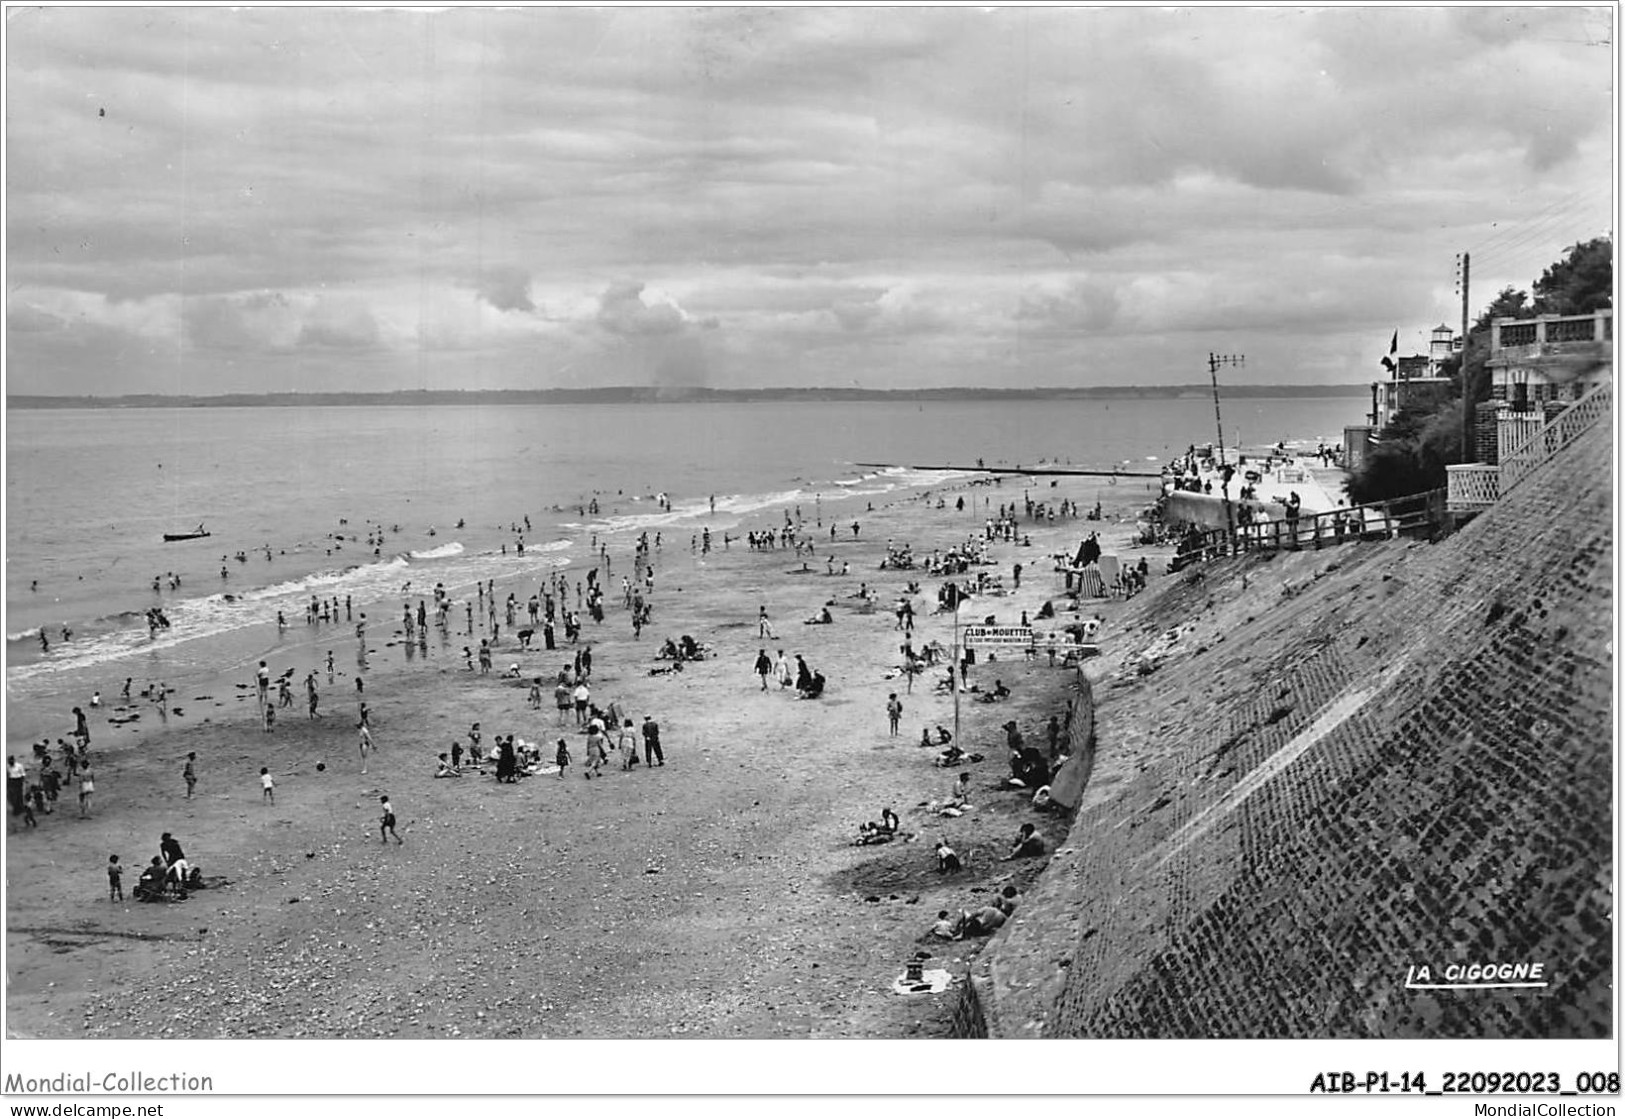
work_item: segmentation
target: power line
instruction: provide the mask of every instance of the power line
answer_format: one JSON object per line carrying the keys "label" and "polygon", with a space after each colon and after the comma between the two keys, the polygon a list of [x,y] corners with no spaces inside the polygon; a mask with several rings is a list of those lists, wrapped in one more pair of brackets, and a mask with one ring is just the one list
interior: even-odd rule
{"label": "power line", "polygon": [[1500,255],[1510,256],[1523,251],[1534,245],[1549,242],[1560,228],[1572,229],[1577,222],[1576,217],[1568,213],[1554,215],[1537,222],[1530,223],[1528,227],[1504,243],[1481,254],[1493,257]]}
{"label": "power line", "polygon": [[1591,205],[1600,188],[1592,187],[1552,202],[1541,210],[1519,221],[1516,227],[1480,242],[1471,250],[1480,254],[1481,258],[1494,259],[1509,257],[1535,243],[1541,237],[1547,235],[1561,224],[1578,224],[1578,214],[1582,207]]}

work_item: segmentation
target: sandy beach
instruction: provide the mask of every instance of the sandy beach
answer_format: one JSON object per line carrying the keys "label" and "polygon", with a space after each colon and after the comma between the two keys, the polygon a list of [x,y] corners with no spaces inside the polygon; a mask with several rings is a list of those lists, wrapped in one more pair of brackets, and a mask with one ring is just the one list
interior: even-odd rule
{"label": "sandy beach", "polygon": [[[1009,789],[1002,723],[1014,719],[1031,741],[1051,715],[1064,715],[1073,672],[1018,657],[975,666],[970,682],[986,689],[1001,678],[1014,694],[1001,704],[962,695],[960,744],[985,759],[970,765],[973,810],[956,820],[928,813],[955,776],[918,745],[923,726],[953,725],[953,702],[930,672],[905,693],[894,605],[912,580],[932,599],[943,580],[916,570],[879,569],[889,539],[912,544],[916,557],[978,535],[1000,502],[1102,503],[1104,520],[1019,521],[1031,545],[993,544],[989,553],[1008,593],[979,599],[974,614],[1011,625],[1063,593],[1050,556],[1098,530],[1105,550],[1134,562],[1143,551],[1157,581],[1167,552],[1130,546],[1136,512],[1155,499],[1154,483],[1070,477],[974,484],[881,505],[836,529],[808,524],[817,549],[804,574],[792,550],[750,551],[740,539],[703,557],[669,539],[655,558],[654,623],[636,641],[618,590],[631,552],[611,550],[605,624],[586,622],[581,641],[593,647],[593,701],[659,720],[667,765],[582,779],[583,734],[559,723],[549,686],[573,649],[520,651],[505,627],[490,676],[465,669],[460,611],[445,648],[408,661],[390,626],[373,623],[365,693],[378,749],[363,777],[356,752],[353,637],[339,647],[340,678],[324,691],[322,720],[307,720],[300,689],[270,735],[259,730],[251,689],[176,698],[186,714],[114,727],[106,707],[91,717],[98,792],[89,820],[65,796],[37,828],[8,834],[10,1029],[28,1037],[893,1037],[946,1035],[952,994],[899,996],[890,987],[917,950],[958,976],[985,941],[937,942],[927,934],[938,909],[974,908],[1009,883],[1025,889],[1044,860],[1000,861],[1021,823],[1034,822],[1053,850],[1070,818],[1034,812],[1025,793]],[[487,747],[502,733],[550,745],[566,736],[576,763],[569,772],[498,785],[488,771],[435,781],[434,758],[480,721]],[[104,868],[111,852],[126,865],[125,897],[167,830],[217,885],[173,904],[109,903]],[[761,691],[751,666],[760,647],[803,657],[829,680],[822,700],[798,700],[793,689]],[[650,675],[661,641],[691,633],[714,653],[680,674]],[[857,826],[891,806],[918,841],[856,847]],[[913,644],[953,641],[950,613],[919,616]],[[963,873],[938,875],[930,841],[942,835],[967,859]],[[379,843],[378,802],[390,796],[404,843]],[[892,690],[904,701],[900,736],[889,736],[885,706]],[[197,751],[198,795],[186,800],[181,767]],[[526,703],[530,677],[548,683],[540,711]],[[275,805],[261,801],[260,767],[276,778]],[[758,639],[757,608],[765,605],[777,638]],[[833,625],[801,624],[828,601]],[[1118,603],[1085,602],[1108,621]],[[875,609],[862,608],[860,583],[874,592]],[[826,576],[826,554],[851,571]]]}

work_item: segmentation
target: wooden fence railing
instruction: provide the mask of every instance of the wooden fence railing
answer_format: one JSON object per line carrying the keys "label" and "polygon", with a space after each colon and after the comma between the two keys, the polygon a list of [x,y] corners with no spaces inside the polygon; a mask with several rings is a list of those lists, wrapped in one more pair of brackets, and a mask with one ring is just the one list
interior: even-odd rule
{"label": "wooden fence railing", "polygon": [[1383,539],[1426,530],[1431,533],[1445,522],[1445,488],[1395,499],[1295,518],[1187,534],[1172,564],[1175,571],[1195,561],[1231,554],[1316,549],[1367,539]]}

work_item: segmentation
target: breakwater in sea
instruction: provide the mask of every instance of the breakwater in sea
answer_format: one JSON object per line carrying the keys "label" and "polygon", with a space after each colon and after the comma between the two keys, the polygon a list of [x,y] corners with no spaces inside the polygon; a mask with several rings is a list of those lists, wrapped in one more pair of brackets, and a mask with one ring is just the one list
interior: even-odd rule
{"label": "breakwater in sea", "polygon": [[[1092,780],[1067,840],[1013,922],[977,963],[978,1025],[1001,1037],[1607,1037],[1612,1014],[1612,452],[1609,429],[1599,425],[1477,520],[1437,544],[1394,540],[1215,561],[1186,572],[1124,609],[1104,658],[1091,664],[1098,748]],[[1541,965],[1545,987],[1428,987],[1475,965]]]}

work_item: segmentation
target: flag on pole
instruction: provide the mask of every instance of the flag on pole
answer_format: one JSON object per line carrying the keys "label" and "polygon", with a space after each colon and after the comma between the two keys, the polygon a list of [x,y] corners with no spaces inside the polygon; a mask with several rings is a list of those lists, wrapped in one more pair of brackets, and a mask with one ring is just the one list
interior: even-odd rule
{"label": "flag on pole", "polygon": [[1381,359],[1381,363],[1392,375],[1396,370],[1396,364],[1395,357],[1397,353],[1397,349],[1398,333],[1397,328],[1393,335],[1390,348],[1388,355]]}

